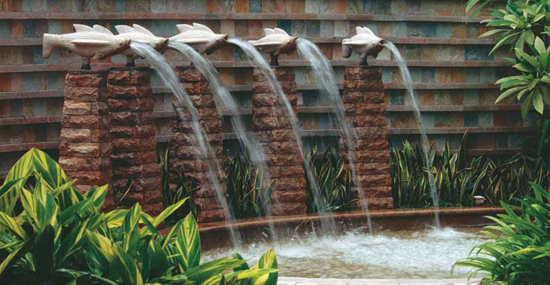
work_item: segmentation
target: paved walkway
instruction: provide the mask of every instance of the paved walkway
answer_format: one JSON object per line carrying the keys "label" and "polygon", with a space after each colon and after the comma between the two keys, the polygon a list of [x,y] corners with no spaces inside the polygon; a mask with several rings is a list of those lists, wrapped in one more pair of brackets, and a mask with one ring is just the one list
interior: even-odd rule
{"label": "paved walkway", "polygon": [[377,285],[398,285],[402,284],[413,285],[465,285],[469,283],[467,279],[322,279],[306,278],[284,277],[279,277],[279,281],[278,284],[283,285],[318,285],[322,284],[329,285]]}

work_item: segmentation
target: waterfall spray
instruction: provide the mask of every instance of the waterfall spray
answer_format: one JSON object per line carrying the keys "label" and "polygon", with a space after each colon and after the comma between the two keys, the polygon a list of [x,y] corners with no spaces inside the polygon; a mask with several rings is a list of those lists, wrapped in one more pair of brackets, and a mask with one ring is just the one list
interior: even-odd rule
{"label": "waterfall spray", "polygon": [[322,96],[328,99],[330,109],[336,116],[339,125],[342,132],[342,136],[347,148],[350,168],[352,172],[353,183],[357,188],[360,201],[361,210],[366,214],[367,220],[367,225],[370,233],[374,233],[368,207],[368,201],[364,194],[362,185],[358,175],[356,164],[357,162],[357,156],[354,140],[358,138],[354,128],[352,128],[345,118],[345,108],[336,81],[332,67],[329,62],[316,45],[307,39],[299,38],[297,41],[297,48],[301,56],[309,62],[315,76],[317,88]]}
{"label": "waterfall spray", "polygon": [[173,69],[163,56],[147,44],[137,42],[133,42],[129,45],[133,51],[140,56],[150,61],[164,82],[171,90],[175,96],[172,97],[176,111],[181,118],[185,117],[184,108],[190,113],[192,120],[192,128],[195,136],[198,140],[202,155],[206,158],[207,162],[210,181],[214,187],[219,201],[224,210],[226,218],[229,223],[229,228],[233,243],[236,249],[241,241],[240,235],[234,228],[231,222],[232,216],[230,212],[221,186],[218,179],[218,175],[221,171],[220,167],[215,154],[209,142],[206,140],[205,135],[199,124],[199,119],[198,112],[193,103],[185,91]]}
{"label": "waterfall spray", "polygon": [[415,112],[414,112],[419,128],[419,132],[421,136],[421,146],[424,153],[431,195],[434,204],[435,220],[435,225],[437,229],[441,228],[439,216],[439,202],[438,195],[434,180],[434,176],[431,171],[432,167],[429,157],[430,145],[422,119],[418,103],[417,103],[414,90],[412,78],[403,58],[402,57],[397,48],[393,43],[386,41],[384,44],[393,54],[399,67],[402,76],[403,82],[411,99]]}
{"label": "waterfall spray", "polygon": [[[301,155],[304,160],[304,166],[306,174],[312,186],[315,196],[318,196],[314,200],[318,209],[323,209],[321,202],[319,198],[320,194],[316,180],[310,165],[305,160],[306,155],[300,132],[297,116],[295,114],[291,104],[282,89],[274,74],[273,70],[257,50],[249,43],[243,40],[236,38],[231,38],[227,41],[240,47],[247,55],[254,67],[260,70],[273,90],[282,102],[290,119],[292,126],[292,130]],[[333,217],[323,212],[319,212],[321,219],[323,230],[326,232],[335,232],[335,223]]]}
{"label": "waterfall spray", "polygon": [[[240,114],[239,113],[237,104],[227,89],[222,83],[216,68],[207,60],[191,47],[185,44],[177,42],[169,42],[169,47],[175,49],[180,52],[191,61],[198,70],[202,74],[206,77],[214,91],[217,100],[216,105],[221,116],[222,110],[221,105],[230,112],[232,125],[233,129],[244,149],[246,149],[250,157],[252,164],[255,169],[260,169],[264,171],[263,177],[266,181],[271,182],[271,176],[266,165],[266,155],[262,146],[253,134],[247,133]],[[261,202],[266,206],[264,208],[268,221],[272,239],[276,241],[278,239],[275,227],[272,220],[270,207],[265,200]],[[265,198],[261,194],[260,198]]]}

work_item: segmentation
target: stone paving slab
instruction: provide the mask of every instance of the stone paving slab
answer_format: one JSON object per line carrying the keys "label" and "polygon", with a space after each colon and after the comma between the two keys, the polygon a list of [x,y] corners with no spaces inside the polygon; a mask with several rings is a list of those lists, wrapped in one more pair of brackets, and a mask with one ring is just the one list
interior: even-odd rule
{"label": "stone paving slab", "polygon": [[403,284],[410,285],[465,285],[471,283],[466,279],[334,279],[310,278],[288,277],[280,277],[278,284],[283,285],[317,285],[321,284],[326,285],[399,285]]}

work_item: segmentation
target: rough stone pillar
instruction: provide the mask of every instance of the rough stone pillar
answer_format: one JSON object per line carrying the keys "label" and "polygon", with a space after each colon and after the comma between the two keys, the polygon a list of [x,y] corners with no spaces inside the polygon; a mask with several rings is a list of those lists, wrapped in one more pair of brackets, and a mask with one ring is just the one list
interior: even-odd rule
{"label": "rough stone pillar", "polygon": [[[199,222],[207,222],[225,220],[224,211],[220,203],[214,186],[209,178],[208,163],[215,159],[203,153],[193,132],[191,116],[185,106],[180,109],[185,118],[175,117],[172,125],[173,129],[170,148],[172,168],[176,170],[183,168],[187,177],[192,179],[200,186],[200,190],[195,193],[194,202],[197,207]],[[207,138],[220,164],[222,163],[223,149],[221,129],[222,125],[222,119],[216,108],[216,104],[207,79],[195,68],[191,66],[178,67],[176,71],[180,80],[198,112],[200,126],[206,133]],[[219,181],[224,192],[223,181]],[[223,174],[218,174],[218,177],[223,177]],[[172,182],[176,182],[174,178]]]}
{"label": "rough stone pillar", "polygon": [[119,191],[124,191],[129,178],[133,179],[130,191],[121,203],[121,207],[130,207],[139,202],[143,210],[154,216],[162,211],[161,177],[156,148],[157,145],[154,126],[152,90],[150,86],[150,70],[146,68],[134,68],[110,69],[108,76],[108,86],[110,114],[110,133],[112,140],[112,152],[111,161],[113,169],[113,186]]}
{"label": "rough stone pillar", "polygon": [[[73,186],[78,190],[82,192],[107,184],[111,183],[111,164],[110,159],[111,145],[109,135],[109,125],[106,84],[106,74],[102,72],[91,72],[80,71],[67,73],[65,81],[65,96],[63,110],[63,118],[60,139],[60,152],[59,163],[70,179],[78,179]],[[113,207],[112,190],[109,189],[104,206],[107,210]]]}
{"label": "rough stone pillar", "polygon": [[[260,71],[254,69],[252,103],[253,129],[264,148],[267,156],[267,162],[274,184],[274,200],[279,202],[272,205],[272,215],[283,215],[302,214],[306,213],[306,185],[302,159],[294,136],[289,118],[285,108]],[[287,97],[293,106],[296,115],[297,96],[294,70],[290,67],[276,67],[274,72]]]}
{"label": "rough stone pillar", "polygon": [[384,93],[381,70],[376,68],[360,67],[346,67],[343,99],[345,104],[347,120],[351,122],[357,133],[358,137],[356,144],[357,171],[362,185],[365,196],[368,200],[371,209],[387,209],[393,207],[390,176],[390,166],[388,145]]}

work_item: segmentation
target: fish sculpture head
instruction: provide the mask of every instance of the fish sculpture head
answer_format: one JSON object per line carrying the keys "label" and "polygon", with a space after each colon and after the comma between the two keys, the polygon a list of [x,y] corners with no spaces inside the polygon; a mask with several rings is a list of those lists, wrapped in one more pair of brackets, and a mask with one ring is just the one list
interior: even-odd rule
{"label": "fish sculpture head", "polygon": [[281,54],[290,54],[296,50],[297,46],[297,37],[292,37],[285,31],[279,28],[265,28],[264,30],[265,36],[258,40],[253,40],[248,42],[259,50],[271,56],[271,66],[278,66],[278,56]]}
{"label": "fish sculpture head", "polygon": [[265,36],[259,40],[255,40],[249,41],[252,45],[262,52],[272,55],[277,56],[282,53],[285,54],[289,54],[296,50],[296,43],[297,37],[292,37],[285,31],[279,28],[265,28],[264,30]]}
{"label": "fish sculpture head", "polygon": [[356,27],[356,35],[348,39],[344,39],[342,42],[342,53],[344,58],[349,58],[352,54],[353,50],[360,55],[362,64],[368,65],[367,61],[367,57],[370,55],[376,58],[385,46],[385,41],[381,38],[375,35],[369,28],[365,27]]}
{"label": "fish sculpture head", "polygon": [[115,53],[121,53],[128,49],[130,45],[131,41],[131,39],[119,38],[115,38],[115,47],[116,45]]}
{"label": "fish sculpture head", "polygon": [[89,26],[78,24],[73,24],[75,32],[67,34],[53,35],[55,34],[43,34],[43,57],[48,58],[52,53],[54,48],[62,48],[82,57],[83,62],[82,69],[90,69],[90,59],[104,59],[113,55],[125,52],[130,46],[131,40],[126,38],[118,38],[108,29],[99,25]]}
{"label": "fish sculpture head", "polygon": [[186,24],[182,24],[176,25],[180,33],[170,38],[170,41],[178,42],[183,43],[188,45],[194,49],[201,54],[210,54],[214,52],[227,43],[228,35],[224,34],[217,34],[213,32],[210,28],[204,25],[198,23],[194,23],[191,25]]}
{"label": "fish sculpture head", "polygon": [[169,39],[161,37],[156,36],[151,32],[147,29],[137,24],[132,25],[134,26],[120,25],[115,27],[119,34],[118,38],[130,39],[131,41],[144,43],[149,45],[158,51],[162,51],[166,49]]}

